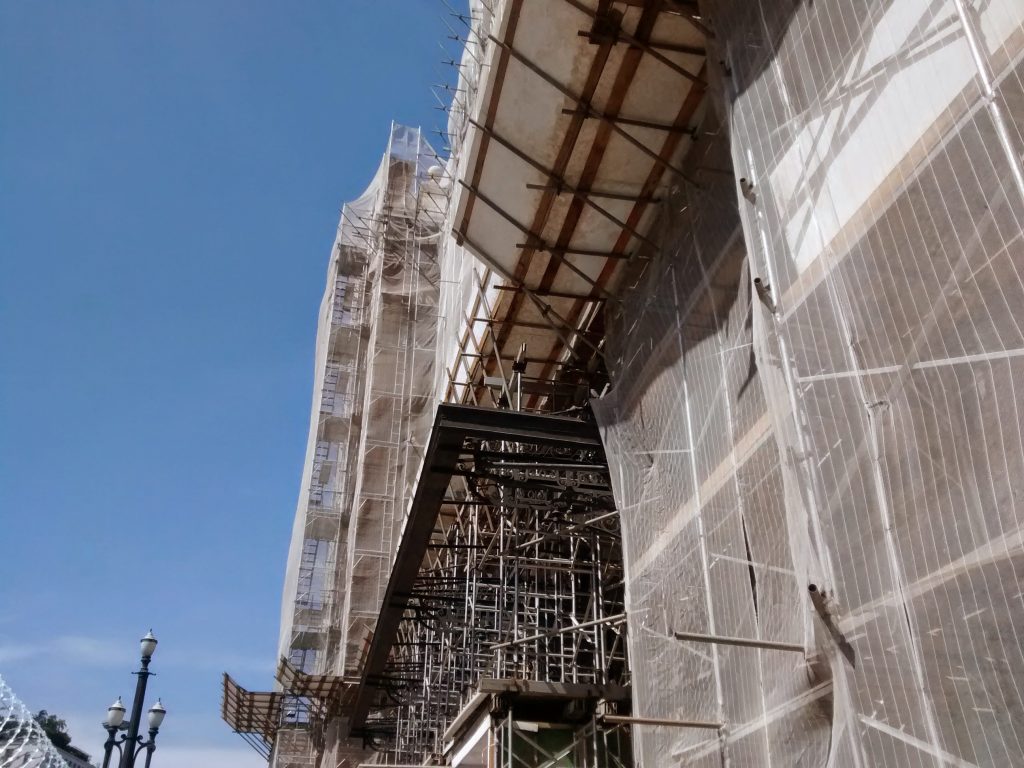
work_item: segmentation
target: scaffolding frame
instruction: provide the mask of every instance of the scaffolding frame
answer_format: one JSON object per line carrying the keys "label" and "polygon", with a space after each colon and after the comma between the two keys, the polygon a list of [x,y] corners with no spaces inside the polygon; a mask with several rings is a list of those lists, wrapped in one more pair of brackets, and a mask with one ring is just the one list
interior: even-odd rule
{"label": "scaffolding frame", "polygon": [[[491,724],[495,735],[493,761],[494,768],[563,768],[568,765],[577,768],[632,768],[632,740],[628,724],[606,725],[598,715],[590,717],[582,726],[544,723],[526,723],[517,719],[512,711]],[[559,731],[565,735],[564,742],[555,746],[543,743],[537,735],[544,730]]]}
{"label": "scaffolding frame", "polygon": [[[630,682],[625,637],[624,578],[617,518],[600,440],[590,424],[571,419],[441,405],[400,552],[417,559],[418,567],[395,570],[363,673],[352,726],[388,763],[400,763],[444,754],[444,732],[486,679],[622,690]],[[577,442],[544,430],[556,427],[593,435]],[[413,544],[420,531],[426,535],[418,552]]]}
{"label": "scaffolding frame", "polygon": [[344,766],[346,748],[331,735],[334,719],[344,716],[341,688],[329,697],[311,694],[304,682],[314,679],[345,687],[346,676],[358,668],[361,652],[372,630],[394,556],[394,544],[409,484],[418,465],[428,421],[437,318],[437,238],[443,212],[426,169],[437,157],[417,129],[394,125],[379,172],[363,197],[344,206],[330,264],[318,335],[313,414],[286,589],[278,683],[283,691],[269,757],[273,766],[287,768],[316,765],[328,755]]}

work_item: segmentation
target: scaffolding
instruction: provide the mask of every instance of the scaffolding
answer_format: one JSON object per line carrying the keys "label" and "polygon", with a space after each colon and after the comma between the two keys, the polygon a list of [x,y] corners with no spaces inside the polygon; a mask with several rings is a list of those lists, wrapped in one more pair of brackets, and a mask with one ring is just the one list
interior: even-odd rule
{"label": "scaffolding", "polygon": [[428,427],[437,308],[437,239],[445,201],[427,172],[438,160],[417,129],[392,127],[387,150],[375,179],[361,198],[344,206],[330,264],[317,339],[314,402],[309,441],[287,575],[282,620],[279,717],[280,727],[272,741],[272,764],[284,768],[318,764],[327,751],[341,760],[336,732],[340,694],[313,696],[295,682],[303,676],[327,676],[340,684],[357,669],[361,650],[372,630],[394,553],[394,537],[402,522],[403,500],[419,460]]}
{"label": "scaffolding", "polygon": [[[401,554],[420,561],[418,569],[394,570],[384,610],[394,622],[394,632],[382,619],[362,673],[365,708],[356,705],[354,726],[388,762],[401,763],[446,753],[444,731],[487,680],[583,687],[591,700],[623,695],[630,680],[625,639],[624,579],[618,525],[605,463],[593,425],[570,419],[441,405],[432,440],[451,447],[429,452],[420,486],[441,489],[440,500],[423,491],[415,497]],[[579,437],[568,440],[563,429]]]}
{"label": "scaffolding", "polygon": [[233,692],[235,718],[258,732],[279,704],[278,729],[262,737],[280,766],[368,764],[648,768],[695,765],[1023,765],[1020,621],[1022,424],[1021,245],[1024,229],[1024,9],[1017,0],[827,0],[754,4],[740,0],[473,0],[449,129],[452,157],[427,173],[424,151],[391,150],[369,194],[344,210],[338,253],[348,267],[332,266],[318,356],[317,403],[289,573],[279,699]]}
{"label": "scaffolding", "polygon": [[[905,1],[760,4],[720,0],[700,5],[716,26],[709,60],[720,63],[721,107],[684,167],[702,182],[671,194],[660,237],[664,245],[610,319],[607,339],[612,391],[594,404],[608,454],[625,536],[635,715],[642,718],[691,718],[723,723],[721,733],[639,724],[633,729],[638,764],[652,765],[995,766],[1024,764],[1019,541],[1021,437],[1021,239],[1024,205],[1019,124],[1024,113],[1024,7],[1018,2]],[[751,640],[746,646],[710,642],[721,635]],[[1007,113],[1016,115],[1013,140],[1005,130]]]}
{"label": "scaffolding", "polygon": [[373,629],[395,552],[395,538],[402,523],[403,507],[420,461],[429,426],[437,305],[437,233],[435,220],[421,212],[419,195],[410,195],[424,169],[400,162],[390,168],[389,194],[381,201],[374,253],[380,255],[369,264],[369,312],[374,321],[369,325],[362,371],[363,400],[360,407],[362,424],[356,449],[358,465],[349,525],[345,566],[336,570],[337,583],[345,596],[338,619],[342,632],[338,673],[351,674],[357,670],[361,649]]}
{"label": "scaffolding", "polygon": [[629,723],[610,723],[598,716],[594,716],[581,725],[570,725],[517,720],[510,712],[492,725],[496,734],[492,760],[493,768],[633,768]]}

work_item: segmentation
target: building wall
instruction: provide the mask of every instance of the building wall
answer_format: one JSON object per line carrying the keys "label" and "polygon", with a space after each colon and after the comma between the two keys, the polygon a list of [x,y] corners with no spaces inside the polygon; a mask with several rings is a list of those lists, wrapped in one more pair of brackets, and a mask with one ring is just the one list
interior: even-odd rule
{"label": "building wall", "polygon": [[[1024,136],[1024,6],[1014,0],[825,0],[766,3],[721,0],[702,4],[702,14],[715,29],[716,93],[724,130],[708,132],[697,147],[717,162],[730,155],[739,181],[702,174],[703,189],[683,188],[665,218],[668,243],[624,305],[611,339],[614,392],[597,406],[613,462],[626,542],[636,714],[727,722],[722,741],[711,730],[639,728],[637,746],[642,765],[720,765],[723,750],[735,765],[1024,765],[1024,659],[1021,649],[1024,350],[1019,308],[1024,307]],[[803,642],[810,655],[675,641],[673,630]],[[820,614],[807,592],[811,582],[829,597]]]}
{"label": "building wall", "polygon": [[[413,482],[429,432],[436,336],[438,275],[436,250],[442,216],[426,173],[437,157],[417,129],[394,125],[379,170],[362,197],[345,205],[330,260],[318,325],[310,431],[284,589],[280,653],[303,673],[343,677],[357,673],[363,648],[378,615]],[[298,697],[284,706],[284,727],[278,733],[272,764],[281,768],[317,764],[317,752],[332,766],[354,765],[366,756],[359,746],[346,743],[347,730],[337,717],[326,717],[316,703]]]}
{"label": "building wall", "polygon": [[94,764],[83,759],[65,750],[57,749],[57,750],[61,757],[70,768],[95,768]]}

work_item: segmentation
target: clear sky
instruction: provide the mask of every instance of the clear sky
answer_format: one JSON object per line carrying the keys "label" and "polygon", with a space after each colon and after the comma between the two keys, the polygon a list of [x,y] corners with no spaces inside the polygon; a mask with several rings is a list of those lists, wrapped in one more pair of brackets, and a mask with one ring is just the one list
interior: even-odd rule
{"label": "clear sky", "polygon": [[131,701],[139,636],[152,626],[160,641],[150,688],[169,708],[154,768],[246,768],[262,762],[219,718],[220,674],[227,669],[247,687],[265,689],[272,682],[284,566],[303,459],[310,403],[315,322],[340,205],[362,191],[379,163],[391,119],[431,129],[444,123],[429,86],[452,74],[442,63],[448,13],[441,0],[0,0],[0,672],[29,707],[58,713],[69,721],[74,743],[99,757],[104,710],[118,694]]}

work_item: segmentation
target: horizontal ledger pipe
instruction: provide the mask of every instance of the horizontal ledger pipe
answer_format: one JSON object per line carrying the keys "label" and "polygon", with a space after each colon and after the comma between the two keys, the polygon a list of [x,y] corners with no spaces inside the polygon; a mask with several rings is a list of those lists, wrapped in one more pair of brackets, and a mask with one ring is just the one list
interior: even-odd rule
{"label": "horizontal ledger pipe", "polygon": [[724,726],[720,723],[701,721],[681,720],[609,715],[603,715],[598,719],[607,724],[646,725],[716,730]]}
{"label": "horizontal ledger pipe", "polygon": [[754,648],[766,650],[777,650],[804,653],[805,647],[801,644],[723,636],[683,632],[672,632],[673,636],[676,640]]}

